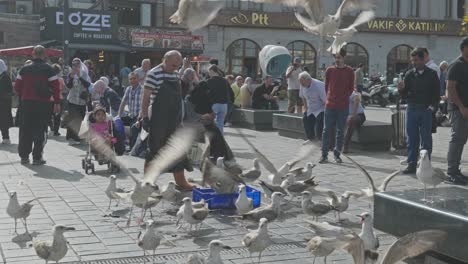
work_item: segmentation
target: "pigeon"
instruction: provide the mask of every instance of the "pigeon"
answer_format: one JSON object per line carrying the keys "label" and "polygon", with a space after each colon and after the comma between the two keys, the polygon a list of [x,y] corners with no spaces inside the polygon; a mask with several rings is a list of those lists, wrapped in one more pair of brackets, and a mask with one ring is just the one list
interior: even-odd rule
{"label": "pigeon", "polygon": [[65,256],[68,250],[68,242],[64,236],[64,232],[76,230],[72,227],[68,227],[61,225],[55,225],[53,228],[53,241],[45,241],[37,240],[33,241],[33,246],[35,250],[37,255],[42,259],[44,259],[46,264],[50,261],[54,261],[57,263]]}
{"label": "pigeon", "polygon": [[228,171],[223,168],[220,168],[211,162],[210,158],[206,158],[204,164],[202,174],[202,185],[208,185],[216,191],[216,193],[223,194],[227,194],[234,193],[237,191],[239,183],[246,184],[239,175],[241,174],[235,174]]}
{"label": "pigeon", "polygon": [[261,175],[261,171],[260,164],[257,158],[256,157],[253,161],[253,167],[246,172],[241,175],[242,179],[247,183],[253,182],[257,180]]}
{"label": "pigeon", "polygon": [[428,151],[423,148],[420,152],[420,156],[419,165],[417,169],[416,174],[417,178],[423,183],[424,187],[424,201],[426,201],[426,185],[430,185],[434,187],[434,192],[437,185],[441,183],[446,179],[446,175],[441,169],[432,167],[431,162],[428,155]]}
{"label": "pigeon", "polygon": [[308,144],[301,147],[299,151],[293,159],[289,161],[284,164],[277,170],[274,164],[269,161],[267,157],[257,149],[243,133],[240,129],[236,128],[236,130],[244,141],[246,142],[255,153],[258,159],[262,164],[265,168],[267,170],[272,174],[267,177],[271,183],[277,185],[281,184],[283,176],[296,164],[307,157],[316,149],[317,149],[318,145],[314,144]]}
{"label": "pigeon", "polygon": [[349,199],[352,195],[352,193],[348,192],[343,193],[340,197],[336,197],[338,196],[332,191],[329,191],[328,194],[331,197],[327,199],[327,200],[337,213],[338,215],[338,221],[340,221],[341,220],[340,215],[341,213],[346,211],[349,207]]}
{"label": "pigeon", "polygon": [[119,196],[114,194],[117,192],[120,193],[129,193],[124,190],[125,189],[119,188],[118,188],[116,184],[117,178],[115,175],[111,175],[109,178],[109,184],[106,189],[105,192],[105,193],[109,199],[109,203],[108,208],[109,210],[111,205],[112,200],[117,200],[117,202],[116,206],[118,206]]}
{"label": "pigeon", "polygon": [[348,156],[344,154],[341,155],[343,156],[352,162],[352,163],[357,169],[361,171],[364,176],[366,176],[367,181],[368,179],[369,188],[360,190],[360,192],[349,192],[351,196],[352,195],[356,197],[363,196],[365,196],[369,198],[372,198],[376,192],[385,192],[389,183],[396,175],[400,174],[401,170],[398,170],[387,176],[383,181],[379,187],[376,187],[372,178],[368,172],[359,164],[351,158]]}
{"label": "pigeon", "polygon": [[346,45],[348,41],[350,41],[353,36],[357,31],[356,27],[362,24],[366,23],[371,20],[375,17],[375,12],[371,10],[367,11],[364,11],[359,14],[355,21],[351,25],[346,28],[341,29],[337,29],[337,30],[333,36],[334,40],[330,47],[326,50],[332,54],[336,54]]}
{"label": "pigeon", "polygon": [[312,200],[312,196],[310,192],[306,191],[302,192],[302,199],[301,206],[304,213],[308,215],[312,216],[317,220],[319,216],[321,216],[325,215],[334,209],[331,205],[327,204],[319,203],[314,203]]}
{"label": "pigeon", "polygon": [[22,204],[19,204],[16,191],[13,191],[9,193],[10,198],[6,209],[7,214],[12,218],[14,218],[15,222],[15,229],[14,233],[17,233],[17,220],[19,219],[23,219],[26,232],[27,233],[29,232],[27,226],[27,220],[26,222],[27,217],[29,217],[31,210],[33,206],[34,205],[30,203],[40,198],[35,198],[28,201]]}
{"label": "pigeon", "polygon": [[272,244],[271,238],[268,233],[267,222],[268,224],[268,219],[262,217],[259,221],[259,225],[257,230],[252,230],[247,234],[243,237],[242,244],[247,247],[251,258],[252,258],[252,253],[259,252],[258,263],[260,263],[261,257],[262,252]]}
{"label": "pigeon", "polygon": [[313,168],[317,165],[311,164],[313,163],[307,163],[305,168],[300,167],[292,169],[288,172],[294,174],[296,180],[299,181],[310,179],[312,176],[312,172]]}
{"label": "pigeon", "polygon": [[262,218],[266,218],[269,222],[274,220],[279,216],[280,212],[280,205],[281,199],[284,195],[282,193],[276,192],[272,194],[271,200],[271,204],[254,209],[246,213],[241,215],[240,218],[251,221],[255,222],[259,222]]}
{"label": "pigeon", "polygon": [[203,221],[205,220],[209,213],[207,206],[200,208],[194,208],[192,205],[192,200],[187,197],[183,199],[184,204],[182,205],[184,206],[183,213],[183,217],[184,221],[188,223],[190,226],[190,231],[192,230],[192,226],[195,225],[200,224],[200,228]]}
{"label": "pigeon", "polygon": [[172,23],[179,24],[184,24],[189,32],[205,27],[209,23],[215,18],[222,7],[222,3],[215,3],[214,5],[212,1],[204,0],[180,0],[177,11],[171,15],[169,19]]}
{"label": "pigeon", "polygon": [[230,250],[231,248],[232,247],[226,245],[220,240],[213,240],[209,243],[208,248],[208,257],[205,258],[205,257],[199,254],[192,254],[188,257],[187,264],[223,264],[223,262],[220,254],[222,249]]}
{"label": "pigeon", "polygon": [[360,232],[359,236],[363,241],[365,250],[377,250],[379,246],[379,240],[374,231],[373,226],[373,219],[371,215],[369,213],[365,212],[357,216],[361,219],[360,223],[362,224],[361,234]]}
{"label": "pigeon", "polygon": [[[176,226],[179,226],[180,221],[183,220],[185,207],[185,204],[182,204],[179,209],[177,213],[176,214],[177,221],[176,222]],[[203,208],[207,205],[204,199],[202,199],[198,202],[193,202],[192,200],[192,208],[198,209]]]}
{"label": "pigeon", "polygon": [[285,178],[281,184],[280,186],[285,190],[286,190],[291,197],[295,197],[301,195],[302,193],[303,192],[319,185],[314,181],[314,177],[304,181],[295,181],[294,175],[292,174],[288,174],[283,178]]}
{"label": "pigeon", "polygon": [[237,211],[239,214],[243,214],[247,213],[253,209],[253,201],[252,199],[247,197],[246,188],[246,186],[244,185],[240,185],[239,190],[239,196],[235,202],[235,204]]}
{"label": "pigeon", "polygon": [[155,252],[157,248],[160,244],[162,239],[162,236],[155,227],[155,222],[152,220],[148,220],[146,223],[146,230],[142,238],[140,240],[140,237],[142,233],[140,232],[138,236],[138,241],[137,243],[139,247],[143,249],[144,255],[145,257],[146,255],[146,251],[148,250],[152,250],[153,252],[153,257],[155,256]]}
{"label": "pigeon", "polygon": [[284,194],[284,195],[288,195],[287,191],[284,189],[279,185],[270,184],[262,180],[259,180],[259,184],[262,188],[266,197],[271,197],[274,192],[278,192]]}

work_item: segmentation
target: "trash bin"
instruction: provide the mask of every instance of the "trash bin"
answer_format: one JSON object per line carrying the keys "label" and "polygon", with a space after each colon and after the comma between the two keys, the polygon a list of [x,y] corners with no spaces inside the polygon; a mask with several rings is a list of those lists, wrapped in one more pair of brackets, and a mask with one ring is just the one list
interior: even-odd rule
{"label": "trash bin", "polygon": [[392,113],[392,118],[391,116],[393,130],[392,143],[393,148],[398,149],[405,149],[406,147],[406,109],[407,105],[406,104],[402,104],[396,103],[398,104],[394,106],[390,106],[390,109]]}

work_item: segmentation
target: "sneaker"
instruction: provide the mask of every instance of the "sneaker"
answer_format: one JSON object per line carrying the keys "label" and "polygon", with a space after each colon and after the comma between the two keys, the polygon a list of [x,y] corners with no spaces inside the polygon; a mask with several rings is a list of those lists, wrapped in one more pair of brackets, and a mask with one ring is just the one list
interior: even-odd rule
{"label": "sneaker", "polygon": [[69,143],[70,146],[80,145],[80,141],[70,140]]}
{"label": "sneaker", "polygon": [[42,165],[46,164],[46,161],[43,159],[39,159],[37,160],[33,160],[33,163],[31,164],[36,165]]}
{"label": "sneaker", "polygon": [[447,179],[444,182],[448,184],[459,185],[461,185],[464,186],[468,184],[457,175],[448,175]]}
{"label": "sneaker", "polygon": [[21,164],[25,165],[23,164],[29,164],[30,161],[29,158],[21,158]]}
{"label": "sneaker", "polygon": [[410,165],[409,164],[405,170],[404,169],[402,173],[405,174],[412,174],[416,173],[416,166]]}
{"label": "sneaker", "polygon": [[400,160],[400,164],[403,165],[408,165],[407,159],[402,159],[404,160]]}
{"label": "sneaker", "polygon": [[319,161],[320,164],[323,164],[328,163],[328,158],[324,156],[322,156]]}
{"label": "sneaker", "polygon": [[3,139],[2,144],[6,144],[7,145],[11,144],[11,143],[10,139]]}
{"label": "sneaker", "polygon": [[342,159],[338,156],[334,156],[334,162],[339,164],[343,163]]}

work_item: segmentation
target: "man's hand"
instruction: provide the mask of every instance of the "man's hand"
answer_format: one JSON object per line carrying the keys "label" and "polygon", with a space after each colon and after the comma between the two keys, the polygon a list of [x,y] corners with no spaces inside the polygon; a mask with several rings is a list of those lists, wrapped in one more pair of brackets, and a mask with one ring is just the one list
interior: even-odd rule
{"label": "man's hand", "polygon": [[462,113],[463,119],[468,120],[468,108],[466,107],[462,107],[464,108],[460,108],[460,112]]}
{"label": "man's hand", "polygon": [[141,126],[141,121],[136,121],[138,122],[135,122],[134,126],[139,129]]}
{"label": "man's hand", "polygon": [[264,99],[269,100],[270,100],[270,96],[268,94],[264,94],[263,97]]}
{"label": "man's hand", "polygon": [[141,126],[145,131],[149,132],[150,128],[150,121],[148,117],[145,117],[142,121]]}
{"label": "man's hand", "polygon": [[56,114],[60,113],[61,108],[60,104],[54,104],[54,112],[53,110],[54,114]]}

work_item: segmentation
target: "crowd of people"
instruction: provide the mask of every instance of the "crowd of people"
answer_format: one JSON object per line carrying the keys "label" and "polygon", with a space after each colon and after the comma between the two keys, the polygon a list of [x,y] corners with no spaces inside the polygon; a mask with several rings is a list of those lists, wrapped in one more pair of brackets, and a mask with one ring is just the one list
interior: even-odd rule
{"label": "crowd of people", "polygon": [[[177,51],[169,51],[164,55],[162,63],[152,68],[150,59],[144,59],[140,67],[133,70],[125,66],[119,73],[97,78],[91,61],[82,62],[79,58],[74,58],[70,67],[63,66],[63,59],[52,65],[45,63],[45,47],[35,46],[32,59],[19,71],[13,86],[5,63],[0,59],[0,129],[4,144],[10,144],[8,129],[14,125],[11,109],[11,98],[14,92],[21,99],[17,113],[19,132],[19,142],[18,151],[22,164],[29,164],[29,157],[32,152],[33,164],[39,165],[44,164],[43,151],[49,126],[51,135],[60,136],[59,129],[61,125],[67,128],[66,138],[71,145],[81,144],[80,129],[87,113],[92,113],[92,119],[103,124],[90,126],[106,138],[104,123],[109,122],[105,117],[110,116],[111,123],[118,119],[129,128],[126,149],[130,155],[144,156],[147,164],[158,152],[175,130],[183,123],[197,122],[212,134],[210,157],[233,158],[232,152],[224,139],[224,127],[230,125],[233,108],[246,108],[277,110],[281,85],[269,75],[264,75],[261,84],[255,86],[252,78],[248,77],[228,75],[219,67],[216,59],[211,60],[207,76],[200,75],[192,67],[189,59],[184,57]],[[440,100],[451,99],[446,108],[449,112],[452,131],[448,155],[448,177],[450,183],[464,185],[468,184],[468,178],[462,174],[459,168],[463,149],[468,137],[468,93],[465,86],[468,82],[465,70],[468,64],[468,37],[460,44],[461,56],[449,66],[446,61],[438,65],[430,58],[427,48],[417,47],[411,53],[412,69],[407,71],[398,85],[398,91],[407,103],[406,133],[408,151],[404,173],[415,173],[419,150],[425,149],[432,154],[432,133],[436,132],[435,112],[439,109]],[[306,139],[322,141],[320,164],[328,162],[328,153],[333,150],[333,160],[337,163],[342,163],[341,153],[348,153],[353,132],[365,123],[366,117],[361,100],[364,78],[363,65],[359,65],[355,71],[345,63],[346,49],[340,49],[334,56],[335,63],[326,69],[324,82],[313,78],[302,64],[301,58],[294,58],[292,64],[286,71],[288,102],[288,112],[302,115]],[[192,170],[189,160],[182,160],[171,169],[179,189],[190,190],[193,186],[185,180],[184,170]],[[150,134],[146,138],[140,135],[144,131]],[[114,138],[108,138],[109,145]]]}

